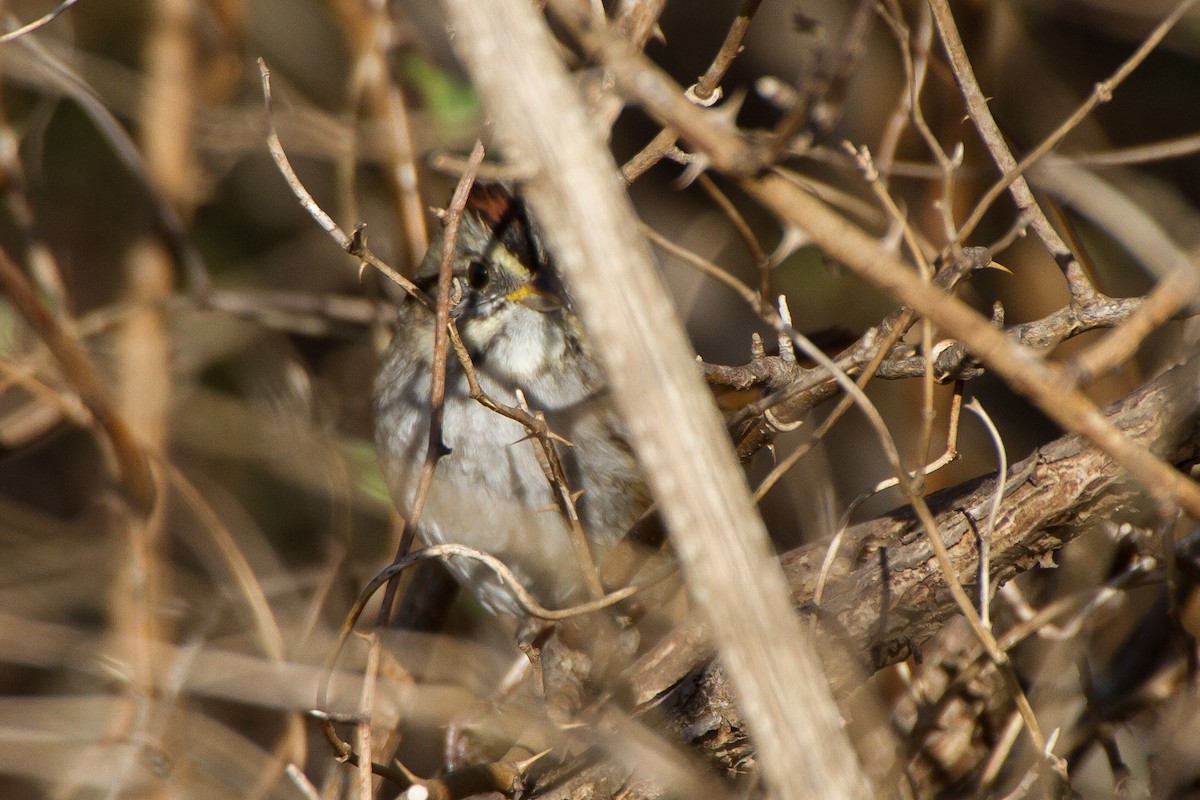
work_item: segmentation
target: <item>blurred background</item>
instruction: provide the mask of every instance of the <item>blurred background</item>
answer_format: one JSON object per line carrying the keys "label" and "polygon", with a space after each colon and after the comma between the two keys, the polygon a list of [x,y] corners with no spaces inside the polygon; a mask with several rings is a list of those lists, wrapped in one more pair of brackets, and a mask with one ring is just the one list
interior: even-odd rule
{"label": "blurred background", "polygon": [[[302,209],[269,157],[256,57],[273,71],[274,124],[303,184],[346,231],[363,222],[373,251],[409,274],[458,176],[453,166],[479,134],[483,112],[454,57],[438,4],[373,0],[82,0],[38,32],[0,46],[0,247],[22,268],[52,320],[86,349],[93,371],[150,467],[155,491],[148,515],[131,512],[130,487],[77,383],[10,303],[0,303],[0,798],[302,797],[283,769],[293,763],[328,797],[354,796],[353,780],[300,713],[315,704],[317,679],[343,617],[363,583],[392,559],[400,526],[374,462],[370,386],[398,296],[385,279],[359,268]],[[1108,0],[1037,2],[956,3],[954,11],[992,111],[1018,154],[1034,146],[1126,58],[1173,4]],[[405,762],[427,774],[441,763],[436,731],[487,693],[515,652],[506,633],[463,600],[451,636],[395,639],[376,683],[377,714],[408,723]],[[1057,151],[1081,160],[1200,131],[1200,13],[1191,12],[1166,41]],[[876,147],[905,90],[896,38],[873,16],[860,55],[835,101],[830,123],[789,166],[836,192],[847,213],[881,236],[888,227],[841,142]],[[769,87],[799,85],[835,50],[855,3],[766,0],[723,87],[744,103],[738,122],[748,128],[770,127],[782,113]],[[781,549],[830,536],[848,501],[889,474],[874,437],[854,411],[764,500],[764,514]],[[769,291],[786,296],[797,328],[830,343],[847,344],[891,310],[894,304],[810,247],[791,248],[778,223],[717,178],[768,253],[778,253]],[[633,184],[630,192],[646,224],[756,286],[757,259],[707,192],[678,184],[682,167],[664,160]],[[1164,158],[1095,167],[1190,252],[1200,243],[1200,159],[1192,146]],[[729,291],[660,251],[662,269],[703,360],[732,365],[748,362],[758,316]],[[1060,270],[1036,241],[1026,237],[994,255],[1009,270],[974,277],[962,294],[980,310],[1000,301],[1009,325],[1043,317],[1068,301]],[[995,177],[935,43],[923,100],[924,113],[943,148],[964,147],[951,210],[960,221]],[[676,0],[646,51],[686,87],[705,71],[725,35],[738,3]],[[1102,290],[1117,297],[1144,294],[1155,280],[1103,231],[1065,208],[1057,217]],[[927,150],[910,130],[901,140],[890,190],[913,224],[938,246],[944,242],[936,209],[943,190]],[[986,375],[969,386],[996,419],[1012,462],[1058,434],[1055,427]],[[1029,579],[1041,599],[1103,583],[1122,556],[1102,529],[1063,558],[1058,574]],[[1124,396],[1188,341],[1184,323],[1169,323],[1127,367],[1089,387],[1098,403]],[[913,465],[922,411],[920,381],[875,382],[871,391]],[[1188,705],[1128,733],[1132,787],[1143,787],[1154,750],[1183,745]],[[972,419],[963,424],[959,461],[929,478],[933,489],[995,470],[993,444]],[[613,127],[612,148],[620,165],[659,131],[638,109],[626,109]],[[352,646],[340,662],[331,705],[351,712],[358,701],[366,649]],[[1159,595],[1145,595],[1124,622],[1073,647],[1108,654]],[[1097,757],[1082,763],[1076,788],[1087,796],[1107,796],[1114,778]],[[1009,230],[1015,214],[1004,197],[968,244],[990,245]],[[980,765],[929,759],[947,797]],[[49,12],[55,2],[4,3],[8,29]],[[888,492],[865,503],[856,520],[881,513],[900,501]],[[752,481],[773,461],[765,451],[749,466]],[[808,427],[779,441],[780,453],[806,439]],[[936,430],[944,431],[948,389],[938,398]],[[970,726],[976,744],[1000,732]],[[912,26],[919,6],[899,3]]]}

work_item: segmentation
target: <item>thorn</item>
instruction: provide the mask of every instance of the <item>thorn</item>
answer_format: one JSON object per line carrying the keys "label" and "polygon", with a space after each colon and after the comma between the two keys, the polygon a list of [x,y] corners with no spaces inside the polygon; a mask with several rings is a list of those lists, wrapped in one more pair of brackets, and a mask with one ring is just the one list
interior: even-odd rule
{"label": "thorn", "polygon": [[574,447],[572,442],[548,428],[545,428],[543,432],[531,432],[512,442],[510,446],[513,446],[539,438],[544,436],[552,441],[567,447]]}
{"label": "thorn", "polygon": [[808,233],[797,227],[790,225],[784,225],[783,234],[779,243],[771,254],[768,261],[769,267],[773,268],[777,266],[798,250],[810,244],[812,240]]}
{"label": "thorn", "polygon": [[552,751],[552,747],[531,756],[523,761],[513,762],[513,765],[520,774],[524,775],[526,770],[539,760]]}
{"label": "thorn", "polygon": [[418,786],[424,783],[424,780],[409,770],[399,759],[395,759],[393,762],[397,769],[408,779],[412,782],[414,786]]}
{"label": "thorn", "polygon": [[863,173],[865,179],[869,182],[874,182],[879,180],[879,174],[874,162],[873,157],[868,146],[865,144],[856,148],[851,141],[843,141],[842,146],[844,151],[848,153],[855,161]]}
{"label": "thorn", "polygon": [[1056,727],[1047,738],[1044,750],[1044,754],[1051,755],[1054,747],[1061,733],[1061,727]]}
{"label": "thorn", "polygon": [[899,219],[892,219],[880,243],[881,248],[887,252],[894,254],[899,254],[904,238],[904,234],[907,222],[904,218]]}
{"label": "thorn", "polygon": [[788,422],[783,421],[776,416],[773,409],[767,409],[764,413],[764,419],[779,433],[784,433],[793,431],[801,427],[805,423],[803,418]]}
{"label": "thorn", "polygon": [[588,724],[580,721],[568,721],[557,724],[557,726],[560,731],[565,731],[580,730],[588,727]]}
{"label": "thorn", "polygon": [[[795,350],[790,335],[781,332],[778,337],[780,356],[783,361],[789,363],[795,363],[796,359]],[[780,316],[788,328],[792,328],[792,319],[785,295],[779,295],[778,300],[778,307]]]}
{"label": "thorn", "polygon": [[929,361],[933,366],[935,382],[944,383],[950,376],[950,372],[943,367],[939,362],[943,353],[955,345],[956,341],[952,339],[944,339],[934,344],[929,353]]}
{"label": "thorn", "polygon": [[1000,301],[995,301],[992,308],[991,319],[993,326],[998,327],[1003,327],[1005,316],[1004,307]]}
{"label": "thorn", "polygon": [[935,343],[930,350],[930,359],[934,361],[938,359],[942,352],[956,344],[956,341],[952,339],[943,339]]}
{"label": "thorn", "polygon": [[305,712],[314,719],[325,722],[332,722],[342,724],[359,724],[363,722],[363,718],[356,713],[338,713],[328,712],[318,709],[309,709]]}
{"label": "thorn", "polygon": [[705,155],[701,153],[693,153],[688,163],[680,177],[675,182],[676,189],[683,189],[689,186],[702,174],[711,166],[711,160]]}
{"label": "thorn", "polygon": [[752,360],[759,360],[765,357],[765,346],[760,334],[754,331],[751,335],[751,344],[750,351]]}
{"label": "thorn", "polygon": [[[718,124],[733,130],[737,128],[736,120],[742,109],[747,97],[747,92],[744,87],[739,87],[730,96],[729,100],[722,106],[714,110],[714,116]],[[714,93],[714,97],[718,97],[721,92],[719,86]]]}
{"label": "thorn", "polygon": [[951,163],[955,169],[961,168],[963,164],[965,152],[964,144],[961,141],[955,144],[950,155],[950,159]]}
{"label": "thorn", "polygon": [[797,102],[798,94],[794,88],[775,76],[766,75],[757,79],[755,83],[755,91],[765,100],[781,109],[786,110],[792,108]]}

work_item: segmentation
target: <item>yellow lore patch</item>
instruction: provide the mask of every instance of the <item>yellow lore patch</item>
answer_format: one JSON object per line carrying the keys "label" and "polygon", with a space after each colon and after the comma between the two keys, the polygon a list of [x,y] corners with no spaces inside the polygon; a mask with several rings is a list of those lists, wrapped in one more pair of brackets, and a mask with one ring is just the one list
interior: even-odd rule
{"label": "yellow lore patch", "polygon": [[522,285],[512,292],[504,296],[511,302],[519,302],[523,299],[536,293],[536,290],[528,283]]}

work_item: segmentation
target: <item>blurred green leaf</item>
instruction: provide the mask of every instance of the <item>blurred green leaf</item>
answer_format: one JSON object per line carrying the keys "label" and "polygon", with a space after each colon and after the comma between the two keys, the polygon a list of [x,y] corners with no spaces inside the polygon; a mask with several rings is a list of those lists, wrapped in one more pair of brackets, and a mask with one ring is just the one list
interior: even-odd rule
{"label": "blurred green leaf", "polygon": [[366,440],[344,440],[341,450],[353,487],[365,497],[377,502],[386,509],[392,508],[392,502],[386,482],[380,470],[373,443]]}
{"label": "blurred green leaf", "polygon": [[442,131],[456,131],[470,125],[482,112],[482,103],[470,84],[460,77],[415,54],[410,54],[405,59],[402,66],[405,78],[421,95],[426,111],[430,113],[436,126]]}

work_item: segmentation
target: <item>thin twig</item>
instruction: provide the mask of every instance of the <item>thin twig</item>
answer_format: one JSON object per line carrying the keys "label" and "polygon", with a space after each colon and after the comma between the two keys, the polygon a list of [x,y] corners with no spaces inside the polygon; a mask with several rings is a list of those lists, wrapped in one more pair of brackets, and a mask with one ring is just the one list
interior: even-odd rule
{"label": "thin twig", "polygon": [[1053,419],[1067,429],[1081,433],[1121,464],[1156,500],[1180,503],[1192,515],[1200,519],[1200,486],[1154,456],[1146,447],[1125,437],[1107,421],[1097,407],[1083,393],[1069,388],[1061,367],[1044,360],[1030,350],[1011,341],[960,300],[920,281],[901,261],[880,249],[876,241],[839,218],[814,199],[793,191],[788,183],[772,175],[744,184],[753,195],[797,225],[804,225],[830,254],[913,309],[931,318],[939,327],[962,341],[989,366],[1005,378],[1014,389],[1030,398]]}
{"label": "thin twig", "polygon": [[[395,559],[398,560],[408,554],[416,533],[438,460],[447,452],[442,436],[442,422],[444,417],[448,340],[453,273],[459,228],[463,213],[478,167],[485,155],[482,141],[477,141],[443,218],[444,230],[438,285],[435,300],[435,319],[431,374],[431,388],[429,408],[429,427],[424,460],[412,506],[409,510]],[[394,592],[394,583],[385,594],[385,601],[390,601]],[[384,602],[384,608],[390,608],[390,602]]]}
{"label": "thin twig", "polygon": [[1006,168],[1003,175],[980,197],[972,213],[964,222],[959,232],[960,240],[968,238],[999,196],[1043,157],[1052,150],[1099,105],[1111,101],[1113,94],[1125,79],[1146,59],[1197,0],[1182,0],[1151,32],[1134,52],[1106,79],[1097,83],[1089,97],[1033,149],[1011,168]]}
{"label": "thin twig", "polygon": [[[882,178],[886,184],[894,172],[895,155],[905,128],[920,108],[920,98],[928,71],[928,59],[932,37],[932,19],[926,4],[918,4],[919,22],[914,36],[902,19],[902,11],[897,3],[892,0],[890,14],[884,14],[884,18],[893,31],[901,57],[901,62],[905,72],[905,84],[885,127],[878,146],[877,161]],[[938,172],[945,178],[944,166],[939,158]]]}
{"label": "thin twig", "polygon": [[123,416],[114,405],[87,351],[67,322],[51,313],[38,298],[33,286],[4,250],[0,248],[0,289],[17,312],[32,326],[58,363],[64,376],[99,425],[112,449],[126,498],[135,512],[142,516],[149,515],[155,506],[158,492],[147,455]]}
{"label": "thin twig", "polygon": [[[847,548],[854,556],[843,557],[832,595],[827,591],[821,616],[829,620],[852,651],[877,669],[908,657],[946,625],[959,609],[946,593],[939,577],[940,567],[923,540],[912,538],[914,522],[908,514],[895,514],[857,524],[846,533]],[[1060,525],[1064,515],[1078,517],[1096,509],[1137,502],[1142,490],[1127,480],[1125,471],[1102,451],[1074,434],[1049,442],[1011,469],[1003,510],[997,521],[992,557],[993,573],[999,583],[1027,570],[1085,531],[1085,527]],[[1192,443],[1178,437],[1198,412],[1196,381],[1200,374],[1200,359],[1193,358],[1147,384],[1106,411],[1111,421],[1128,435],[1175,458],[1192,458]],[[680,624],[635,665],[630,680],[637,703],[651,703],[713,653],[695,622]],[[959,486],[938,496],[936,524],[951,547],[958,574],[968,581],[974,579],[977,557],[963,509],[976,519],[986,518],[996,488],[989,480],[980,486]],[[816,542],[782,555],[797,608],[809,608],[819,565],[828,547]],[[905,614],[888,612],[899,597],[905,598]],[[879,563],[885,553],[896,572]],[[839,681],[847,690],[853,681]],[[1002,638],[1003,651],[1012,645]]]}
{"label": "thin twig", "polygon": [[1134,356],[1143,342],[1193,300],[1194,276],[1176,271],[1158,284],[1127,319],[1085,350],[1079,353],[1064,365],[1067,373],[1076,386],[1086,386],[1097,378],[1114,370]]}
{"label": "thin twig", "polygon": [[[343,625],[353,626],[371,598],[384,584],[418,561],[429,559],[465,558],[479,563],[491,570],[512,592],[514,600],[527,616],[550,621],[559,621],[578,617],[611,607],[635,595],[642,590],[644,586],[630,586],[614,591],[594,600],[561,609],[550,609],[540,604],[505,563],[492,555],[468,546],[456,544],[440,544],[426,547],[412,553],[381,571],[364,587],[352,609],[347,614]],[[661,578],[656,577],[649,580],[646,585],[651,585]]]}
{"label": "thin twig", "polygon": [[[704,74],[685,94],[700,106],[710,107],[721,99],[719,84],[742,48],[742,43],[751,22],[762,0],[743,0],[743,4],[728,31],[721,47]],[[669,126],[663,128],[646,146],[622,167],[622,175],[626,181],[632,183],[664,157],[675,147],[679,137],[678,131]]]}
{"label": "thin twig", "polygon": [[[869,151],[866,146],[855,148],[847,143],[846,148],[859,164],[865,179],[887,214],[899,228],[909,253],[916,264],[922,280],[930,284],[934,277],[933,268],[925,257],[913,230],[883,183]],[[923,394],[922,411],[922,421],[916,450],[918,463],[922,463],[928,459],[932,440],[934,413],[933,409],[935,376],[933,366],[934,352],[932,338],[933,332],[930,320],[922,318],[921,323],[921,354],[926,363],[921,377]],[[948,206],[952,183],[952,168],[942,153],[938,157],[939,163],[946,163],[946,175],[944,201]],[[923,119],[914,104],[914,118],[921,121],[919,127],[925,130]],[[935,154],[941,149],[934,146]]]}
{"label": "thin twig", "polygon": [[[355,56],[351,76],[350,94],[355,107],[366,106],[370,114],[379,121],[384,145],[383,164],[395,206],[395,215],[404,233],[405,256],[401,264],[406,275],[415,272],[428,247],[429,239],[426,223],[426,212],[421,196],[411,120],[403,89],[390,79],[389,65],[390,51],[395,45],[397,23],[387,3],[349,4],[334,3],[333,10],[341,13]],[[350,161],[349,176],[354,177],[358,144],[358,128],[349,149]]]}
{"label": "thin twig", "polygon": [[[1002,173],[1006,174],[1014,170],[1017,164],[992,114],[983,91],[977,81],[948,4],[947,0],[929,0],[939,34],[967,107],[968,112],[986,147]],[[1019,210],[1023,213],[1032,213],[1030,225],[1064,272],[1073,303],[1085,305],[1094,299],[1096,291],[1077,259],[1053,227],[1035,199],[1024,177],[1018,175],[1008,187]]]}
{"label": "thin twig", "polygon": [[1200,151],[1200,134],[1190,134],[1146,144],[1111,149],[1100,152],[1076,152],[1063,155],[1069,160],[1082,166],[1101,167],[1129,166],[1158,161],[1188,157]]}
{"label": "thin twig", "polygon": [[724,193],[708,175],[703,174],[698,177],[697,183],[711,197],[718,207],[729,219],[750,252],[759,273],[759,290],[760,304],[770,303],[770,280],[771,258],[763,249],[750,225],[725,192]]}
{"label": "thin twig", "polygon": [[[840,547],[854,513],[864,502],[884,491],[899,486],[900,477],[893,475],[858,495],[848,504],[839,521],[837,531],[831,539],[819,571],[813,596],[813,607],[820,607],[828,580],[839,552]],[[961,384],[956,389],[952,405],[947,435],[947,445],[943,454],[922,468],[922,477],[931,475],[959,458],[957,443],[962,395]],[[839,407],[851,405],[853,399],[847,396]],[[814,434],[814,440],[823,434],[823,429]],[[817,623],[817,618],[814,614],[813,623]],[[758,494],[761,498],[762,486]],[[864,385],[860,378],[859,384]]]}
{"label": "thin twig", "polygon": [[[457,544],[438,544],[423,548],[396,561],[374,576],[361,591],[357,599],[345,616],[337,640],[328,657],[317,688],[316,707],[322,709],[328,706],[330,684],[343,651],[368,603],[380,589],[390,584],[405,570],[422,560],[460,558],[476,561],[492,571],[511,592],[514,601],[528,616],[551,621],[566,620],[612,607],[632,597],[642,590],[641,586],[626,587],[589,602],[557,610],[547,608],[538,603],[513,572],[500,559],[471,547]],[[350,745],[338,736],[331,718],[327,714],[317,713],[323,732],[338,757],[354,765],[369,764],[373,773],[386,777],[404,788],[415,782],[408,772],[364,761]],[[669,571],[646,582],[649,586],[670,575]]]}
{"label": "thin twig", "polygon": [[[956,602],[990,656],[998,666],[1003,667],[1008,663],[1007,656],[998,646],[994,637],[984,625],[961,584],[931,513],[924,499],[915,491],[912,480],[902,465],[897,447],[881,415],[859,386],[827,356],[809,340],[790,326],[768,306],[760,310],[765,320],[789,337],[796,346],[830,373],[838,384],[859,407],[871,425],[896,476],[896,484],[902,491],[921,523],[942,569],[944,577]],[[739,281],[713,265],[704,264],[706,273],[719,279],[753,304],[755,300],[755,293]],[[1043,743],[1035,720],[1027,720],[1036,745],[1041,748]],[[702,260],[694,257],[692,263]]]}
{"label": "thin twig", "polygon": [[79,0],[65,0],[61,4],[41,17],[16,29],[7,32],[0,36],[0,45],[7,43],[32,32],[50,23],[61,14],[76,4]]}
{"label": "thin twig", "polygon": [[[834,361],[851,375],[862,371],[869,375],[877,373],[888,378],[921,377],[927,374],[930,349],[916,357],[887,359],[896,345],[917,318],[910,308],[901,308],[864,333],[857,342],[840,353]],[[807,370],[795,375],[788,384],[770,386],[772,392],[761,399],[747,405],[732,418],[731,423],[739,425],[765,416],[768,410],[776,409],[775,418],[786,421],[794,419],[832,396],[834,381],[820,370]],[[991,264],[986,250],[977,248],[964,251],[962,259],[943,267],[933,280],[940,289],[951,291],[967,274]],[[738,446],[740,456],[747,459],[773,436],[773,422],[766,420],[769,424],[759,421],[753,429],[744,434]],[[950,347],[936,353],[935,362],[939,379],[962,378],[961,369],[965,362],[965,354],[950,352]],[[831,420],[846,410],[844,406],[839,406]]]}
{"label": "thin twig", "polygon": [[453,322],[449,327],[450,344],[454,349],[467,381],[469,396],[487,409],[522,425],[537,449],[535,453],[554,494],[557,505],[568,525],[568,535],[586,589],[593,598],[603,595],[603,585],[575,504],[575,499],[568,482],[566,470],[556,448],[556,443],[572,444],[551,430],[543,414],[534,414],[523,404],[513,407],[499,403],[482,388],[468,350]]}
{"label": "thin twig", "polygon": [[[358,720],[354,727],[358,758],[357,771],[359,800],[370,800],[374,795],[372,762],[371,758],[373,749],[372,732],[372,713],[374,705],[374,689],[378,675],[381,648],[380,637],[376,631],[371,633],[361,692],[357,712]],[[395,581],[389,581],[387,585],[391,587],[395,585]]]}
{"label": "thin twig", "polygon": [[[689,91],[704,105],[709,105],[709,101],[719,89],[719,84],[742,49],[742,42],[753,18],[762,0],[743,0],[743,4],[730,28],[717,54],[704,74]],[[719,99],[719,93],[715,99]]]}
{"label": "thin twig", "polygon": [[259,58],[257,62],[259,67],[264,104],[267,120],[267,145],[273,159],[291,190],[303,207],[320,227],[326,231],[343,250],[381,272],[429,309],[434,310],[434,302],[409,280],[373,254],[367,246],[363,224],[358,226],[352,235],[347,235],[327,213],[323,210],[300,180],[293,169],[271,120],[273,103],[270,81],[270,73],[263,59]]}
{"label": "thin twig", "polygon": [[976,415],[984,425],[995,448],[998,462],[997,485],[984,529],[979,535],[979,567],[978,578],[980,615],[985,626],[991,629],[990,612],[991,593],[990,586],[990,548],[1000,507],[1003,497],[1003,487],[1007,485],[1008,467],[1007,452],[999,432],[986,411],[976,397],[972,397],[964,406]]}
{"label": "thin twig", "polygon": [[1200,278],[1197,274],[1195,254],[1187,252],[1165,231],[1158,215],[1104,178],[1050,152],[1033,168],[1028,179],[1037,188],[1088,219],[1119,243],[1150,273],[1164,281],[1169,275],[1184,281],[1192,307],[1200,310]]}

